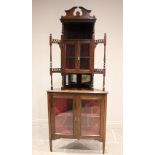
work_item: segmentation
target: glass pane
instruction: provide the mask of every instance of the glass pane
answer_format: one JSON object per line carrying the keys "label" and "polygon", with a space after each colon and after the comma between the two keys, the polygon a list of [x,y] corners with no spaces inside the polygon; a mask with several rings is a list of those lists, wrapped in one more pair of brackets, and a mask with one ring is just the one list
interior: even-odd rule
{"label": "glass pane", "polygon": [[99,135],[100,123],[100,105],[99,100],[95,99],[88,99],[86,100],[81,100],[81,135],[86,136],[92,135],[92,136],[94,135],[95,136]]}
{"label": "glass pane", "polygon": [[75,69],[75,58],[67,58],[66,61],[66,68],[69,69]]}
{"label": "glass pane", "polygon": [[60,98],[54,98],[54,105],[55,121],[55,133],[58,134],[73,135],[73,101],[72,99]]}
{"label": "glass pane", "polygon": [[90,63],[90,59],[88,58],[80,58],[80,69],[89,69]]}
{"label": "glass pane", "polygon": [[66,44],[66,58],[72,57],[75,58],[75,44]]}
{"label": "glass pane", "polygon": [[90,55],[90,46],[89,45],[91,44],[81,44],[80,47],[80,57],[89,57]]}

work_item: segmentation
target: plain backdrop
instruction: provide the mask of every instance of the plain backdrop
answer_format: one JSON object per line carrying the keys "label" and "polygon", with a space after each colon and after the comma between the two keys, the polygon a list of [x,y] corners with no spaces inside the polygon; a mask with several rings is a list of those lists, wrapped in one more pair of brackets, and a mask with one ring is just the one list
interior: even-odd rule
{"label": "plain backdrop", "polygon": [[[54,39],[60,39],[62,26],[60,20],[59,20],[61,16],[65,15],[64,9],[65,10],[69,9],[74,6],[82,6],[87,9],[92,10],[91,15],[95,15],[97,19],[95,26],[95,39],[103,39],[104,33],[107,33],[107,53],[106,76],[106,89],[109,93],[107,103],[107,122],[111,124],[115,124],[122,125],[122,30],[122,0],[77,0],[63,0],[33,0],[33,19],[32,21],[33,25],[32,30],[33,36],[32,41],[33,41],[32,70],[33,82],[32,99],[33,99],[32,103],[33,117],[32,115],[33,122],[38,121],[47,121],[47,97],[46,90],[50,88],[49,60],[49,52],[48,37],[51,32]],[[103,45],[98,44],[95,53],[95,68],[103,68]],[[58,45],[53,45],[53,67],[60,67],[60,50]],[[102,75],[95,75],[94,82],[94,88],[102,89]],[[53,84],[55,88],[61,87],[61,74],[54,74],[53,79]]]}
{"label": "plain backdrop", "polygon": [[[155,74],[154,69],[155,63],[154,59],[155,49],[154,43],[155,29],[155,22],[154,18],[155,12],[154,6],[155,1],[149,0],[123,0],[123,76],[123,150],[123,154],[128,155],[134,154],[137,155],[155,155],[154,145],[155,133],[155,126],[154,122],[155,114],[155,99],[154,95],[155,81]],[[0,102],[1,106],[0,111],[0,117],[1,127],[0,138],[1,154],[10,155],[10,154],[23,155],[27,155],[32,153],[31,134],[32,127],[31,126],[31,73],[31,20],[31,0],[24,1],[18,0],[0,1],[0,15],[1,19],[0,40],[1,43],[0,48],[1,55],[0,60],[0,68],[1,72],[0,81]],[[108,32],[108,48],[107,80],[106,87],[109,92],[108,101],[108,121],[114,121],[121,120],[122,116],[121,109],[122,100],[121,85],[122,78],[121,73],[122,62],[121,55],[121,49],[122,39],[121,35],[122,27],[121,19],[122,13],[122,2],[115,0],[93,0],[73,0],[75,1],[64,0],[64,4],[62,4],[63,0],[56,4],[53,0],[33,1],[33,120],[42,119],[47,120],[46,95],[46,89],[50,87],[49,76],[48,70],[49,66],[47,61],[49,61],[48,52],[48,33],[50,32],[59,38],[59,34],[54,32],[58,29],[53,29],[54,25],[60,26],[58,19],[64,12],[63,10],[72,7],[72,5],[82,5],[89,9],[92,9],[97,18],[96,28],[103,24],[102,30],[96,29],[96,38],[102,36],[104,32]],[[55,10],[60,11],[60,14],[52,14]],[[120,95],[119,100],[115,100],[117,95]],[[38,55],[46,55],[45,58]],[[111,39],[115,36],[116,39]],[[44,10],[42,8],[49,8]],[[54,22],[52,18],[56,19]],[[8,139],[13,141],[9,142]]]}

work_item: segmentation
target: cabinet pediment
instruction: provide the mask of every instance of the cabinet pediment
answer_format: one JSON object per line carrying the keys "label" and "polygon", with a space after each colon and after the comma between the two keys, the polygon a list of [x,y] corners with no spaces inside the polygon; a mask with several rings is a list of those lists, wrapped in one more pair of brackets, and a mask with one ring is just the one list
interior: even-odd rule
{"label": "cabinet pediment", "polygon": [[88,10],[83,7],[80,6],[80,7],[75,6],[75,7],[70,8],[72,9],[66,10],[65,9],[66,15],[61,17],[61,19],[97,19],[95,18],[97,17],[93,16],[90,15],[91,11],[92,10]]}

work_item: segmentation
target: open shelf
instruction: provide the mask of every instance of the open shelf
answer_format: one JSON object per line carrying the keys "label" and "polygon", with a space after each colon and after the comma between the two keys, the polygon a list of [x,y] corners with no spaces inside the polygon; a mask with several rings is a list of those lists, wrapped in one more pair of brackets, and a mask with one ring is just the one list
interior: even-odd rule
{"label": "open shelf", "polygon": [[92,39],[93,33],[93,27],[94,27],[93,23],[89,23],[75,22],[71,23],[71,22],[69,23],[64,23],[64,39]]}
{"label": "open shelf", "polygon": [[89,74],[66,74],[64,77],[65,88],[82,88],[80,89],[85,88],[91,88],[93,79],[93,76]]}

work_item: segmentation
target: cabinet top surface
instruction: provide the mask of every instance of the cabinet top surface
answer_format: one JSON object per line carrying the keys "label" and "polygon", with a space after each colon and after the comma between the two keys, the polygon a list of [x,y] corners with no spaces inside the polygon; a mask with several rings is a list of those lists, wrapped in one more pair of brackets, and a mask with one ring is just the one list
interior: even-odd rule
{"label": "cabinet top surface", "polygon": [[96,89],[90,90],[83,90],[85,89],[81,90],[77,90],[76,88],[76,90],[72,89],[74,90],[68,89],[63,90],[59,89],[56,89],[52,90],[47,90],[48,93],[71,93],[75,94],[73,93],[85,94],[89,93],[90,94],[108,94],[108,92],[106,91],[104,91]]}

